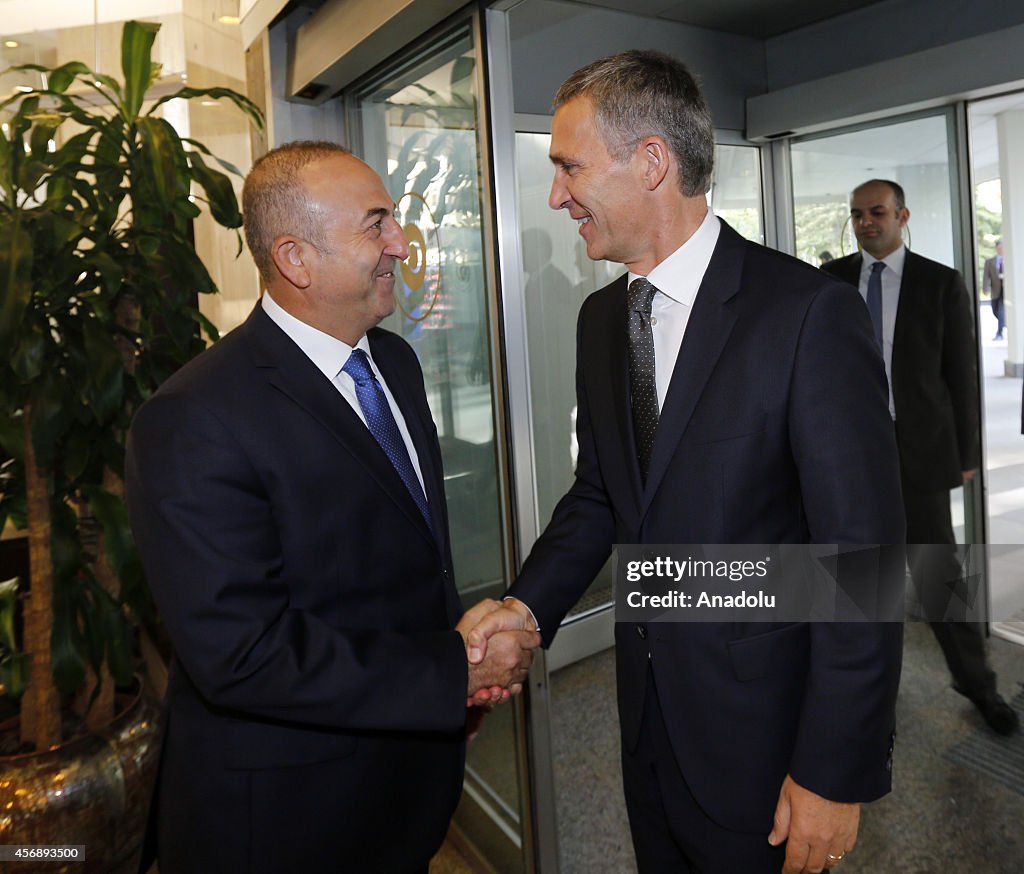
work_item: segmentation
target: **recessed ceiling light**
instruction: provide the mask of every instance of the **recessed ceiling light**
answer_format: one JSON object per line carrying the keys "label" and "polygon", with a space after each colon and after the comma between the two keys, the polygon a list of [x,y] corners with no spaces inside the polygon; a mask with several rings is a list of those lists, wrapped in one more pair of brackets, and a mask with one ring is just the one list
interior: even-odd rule
{"label": "recessed ceiling light", "polygon": [[20,43],[15,40],[5,40],[4,46],[8,48],[15,48],[19,47]]}
{"label": "recessed ceiling light", "polygon": [[237,16],[227,15],[223,15],[218,17],[218,22],[225,25],[240,25],[240,18]]}

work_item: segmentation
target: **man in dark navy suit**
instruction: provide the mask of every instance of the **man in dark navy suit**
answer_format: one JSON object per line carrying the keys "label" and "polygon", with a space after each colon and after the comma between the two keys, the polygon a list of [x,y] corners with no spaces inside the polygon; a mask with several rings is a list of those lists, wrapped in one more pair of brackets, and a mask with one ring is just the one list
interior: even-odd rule
{"label": "man in dark navy suit", "polygon": [[391,200],[378,176],[362,161],[330,143],[292,143],[268,153],[252,168],[243,195],[247,240],[268,291],[246,322],[168,380],[136,416],[130,436],[127,483],[131,519],[150,585],[176,651],[166,704],[166,732],[153,816],[161,874],[277,874],[287,871],[423,874],[442,841],[461,791],[469,695],[522,683],[537,634],[510,631],[482,664],[467,666],[465,632],[497,603],[481,603],[463,617],[452,574],[440,452],[416,355],[403,339],[375,326],[394,310],[395,267],[409,252]]}
{"label": "man in dark navy suit", "polygon": [[[659,53],[634,51],[594,62],[573,74],[556,95],[550,155],[555,172],[549,203],[576,221],[590,257],[626,264],[628,275],[589,296],[579,315],[577,378],[579,455],[574,484],[559,504],[510,591],[510,600],[469,636],[475,646],[512,611],[536,616],[545,646],[616,544],[902,544],[904,535],[895,441],[886,406],[885,376],[866,312],[854,290],[785,255],[746,241],[707,210],[715,144],[710,114],[695,81],[680,62]],[[625,796],[641,874],[817,872],[839,863],[856,841],[861,803],[889,792],[895,701],[901,662],[902,624],[895,623],[666,623],[616,625],[617,680]]]}
{"label": "man in dark navy suit", "polygon": [[858,287],[869,305],[890,383],[889,402],[898,444],[907,530],[908,556],[914,586],[951,673],[955,689],[973,702],[990,727],[999,734],[1013,734],[1020,722],[1015,712],[996,691],[996,676],[987,664],[982,628],[976,623],[944,620],[953,589],[961,579],[950,510],[950,490],[972,480],[979,466],[979,407],[973,310],[962,276],[951,268],[911,252],[903,243],[902,231],[910,217],[902,187],[889,180],[868,180],[853,191],[850,202],[851,223],[862,251],[822,266],[823,270]]}

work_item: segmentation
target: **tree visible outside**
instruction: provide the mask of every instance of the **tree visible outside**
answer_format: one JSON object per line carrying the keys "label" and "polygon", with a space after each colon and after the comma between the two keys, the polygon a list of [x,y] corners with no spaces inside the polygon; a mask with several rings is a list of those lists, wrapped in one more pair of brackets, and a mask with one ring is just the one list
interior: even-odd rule
{"label": "tree visible outside", "polygon": [[845,251],[843,240],[844,227],[849,217],[849,206],[845,199],[836,201],[809,203],[795,203],[794,208],[796,253],[799,258],[815,266],[819,266],[821,262],[820,256],[822,252],[829,252],[833,258],[838,258],[853,251],[847,242]]}

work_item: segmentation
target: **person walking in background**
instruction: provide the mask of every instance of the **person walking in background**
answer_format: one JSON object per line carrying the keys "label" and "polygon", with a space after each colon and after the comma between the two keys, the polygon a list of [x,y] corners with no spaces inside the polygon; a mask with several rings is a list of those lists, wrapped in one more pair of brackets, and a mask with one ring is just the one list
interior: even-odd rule
{"label": "person walking in background", "polygon": [[1016,713],[997,692],[995,674],[988,666],[982,629],[978,624],[943,619],[953,586],[961,579],[950,510],[950,490],[971,480],[979,467],[979,406],[972,308],[963,279],[957,271],[907,250],[901,233],[910,216],[902,187],[890,180],[872,179],[855,188],[849,201],[853,229],[863,251],[826,264],[820,269],[858,287],[870,313],[889,378],[889,403],[897,438],[907,530],[908,560],[916,591],[952,675],[954,689],[970,699],[995,733],[1013,733],[1020,723]]}
{"label": "person walking in background", "polygon": [[985,261],[983,272],[983,291],[990,294],[992,312],[997,321],[997,329],[994,340],[1002,340],[1005,328],[1004,271],[1003,245],[1001,240],[997,240],[995,246],[996,255]]}
{"label": "person walking in background", "polygon": [[280,874],[287,871],[422,874],[442,842],[461,792],[467,723],[477,711],[466,698],[479,690],[522,684],[538,636],[510,630],[480,664],[468,665],[465,634],[496,602],[483,602],[463,616],[453,577],[439,447],[415,353],[402,338],[376,327],[394,308],[395,271],[409,250],[383,182],[365,163],[332,143],[300,142],[280,146],[256,162],[242,190],[246,238],[268,290],[246,321],[169,379],[139,411],[131,428],[126,466],[128,509],[146,574],[175,651],[165,707],[165,736],[151,822],[161,874]]}

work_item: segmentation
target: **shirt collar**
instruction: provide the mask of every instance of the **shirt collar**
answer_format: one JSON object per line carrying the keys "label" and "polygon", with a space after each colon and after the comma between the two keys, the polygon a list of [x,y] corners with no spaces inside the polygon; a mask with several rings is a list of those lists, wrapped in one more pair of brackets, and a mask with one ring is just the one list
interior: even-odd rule
{"label": "shirt collar", "polygon": [[870,273],[871,265],[880,260],[897,275],[901,277],[904,267],[906,252],[905,244],[901,244],[898,248],[882,259],[876,259],[867,252],[862,250],[862,274]]}
{"label": "shirt collar", "polygon": [[[691,237],[652,270],[646,277],[659,291],[679,303],[692,306],[704,275],[710,262],[721,228],[719,220],[709,209],[702,223]],[[640,275],[628,272],[627,285]]]}
{"label": "shirt collar", "polygon": [[354,348],[360,348],[370,357],[369,344],[365,333],[354,347],[298,319],[276,303],[269,292],[265,292],[262,297],[262,305],[265,312],[307,356],[328,379],[333,380],[347,361]]}

